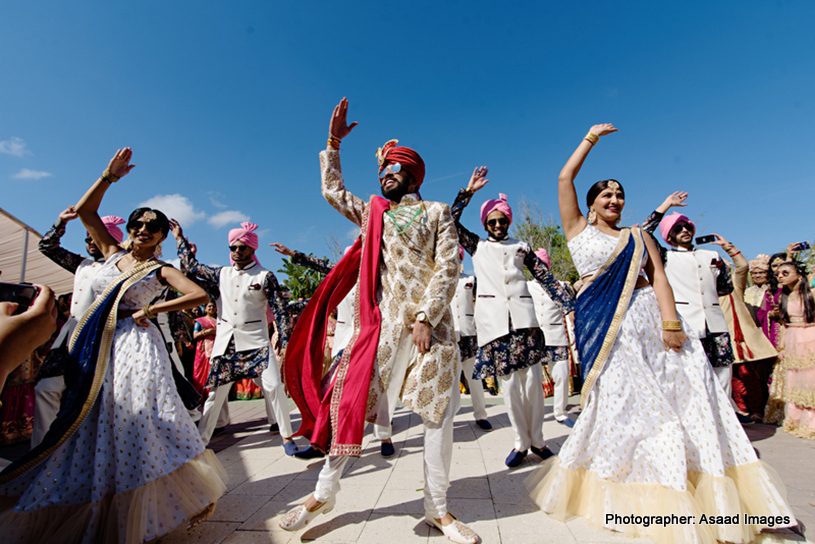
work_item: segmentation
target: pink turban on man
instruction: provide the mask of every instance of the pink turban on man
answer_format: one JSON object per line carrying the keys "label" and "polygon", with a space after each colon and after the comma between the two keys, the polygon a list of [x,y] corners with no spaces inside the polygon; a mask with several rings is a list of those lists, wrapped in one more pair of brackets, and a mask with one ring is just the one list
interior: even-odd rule
{"label": "pink turban on man", "polygon": [[383,147],[378,149],[376,155],[379,161],[379,170],[380,174],[388,165],[395,163],[399,163],[421,187],[425,176],[425,163],[419,154],[414,150],[410,148],[402,146],[397,146],[399,140],[389,140]]}
{"label": "pink turban on man", "polygon": [[540,260],[546,264],[547,268],[551,268],[551,262],[550,257],[547,251],[543,248],[538,248],[535,254]]}
{"label": "pink turban on man", "polygon": [[102,221],[107,230],[118,243],[122,243],[124,236],[123,232],[118,226],[126,223],[123,218],[113,215],[109,215],[101,218]]}
{"label": "pink turban on man", "polygon": [[[258,225],[250,222],[241,222],[241,228],[230,229],[228,236],[229,245],[231,246],[236,242],[241,242],[253,249],[257,249],[259,245],[258,235],[253,232],[258,229]],[[253,257],[254,261],[258,264],[260,264],[256,256],[254,254]],[[230,261],[234,264],[232,259],[230,253]]]}
{"label": "pink turban on man", "polygon": [[482,225],[486,226],[487,218],[493,211],[498,211],[504,214],[507,218],[510,225],[512,222],[512,212],[511,208],[507,202],[507,197],[504,193],[499,193],[499,199],[492,199],[485,202],[481,207],[481,219]]}
{"label": "pink turban on man", "polygon": [[672,244],[669,239],[669,236],[671,231],[677,223],[682,222],[688,223],[695,233],[695,224],[686,216],[677,212],[675,212],[668,216],[664,217],[659,226],[660,232],[666,243]]}

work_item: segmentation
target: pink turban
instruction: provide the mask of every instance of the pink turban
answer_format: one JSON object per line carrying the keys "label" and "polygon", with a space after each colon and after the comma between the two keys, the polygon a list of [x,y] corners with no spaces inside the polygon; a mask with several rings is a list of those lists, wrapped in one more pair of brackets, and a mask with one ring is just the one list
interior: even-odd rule
{"label": "pink turban", "polygon": [[125,220],[123,218],[113,215],[101,217],[102,221],[107,230],[111,235],[118,243],[123,243],[124,235],[118,225],[125,224]]}
{"label": "pink turban", "polygon": [[535,254],[540,260],[546,264],[547,268],[551,268],[551,261],[548,252],[543,248],[538,248]]}
{"label": "pink turban", "polygon": [[660,224],[660,233],[665,241],[667,243],[672,244],[669,240],[669,234],[675,225],[680,222],[684,222],[691,226],[695,233],[695,224],[686,216],[677,212],[675,212],[668,216],[664,217]]}
{"label": "pink turban", "polygon": [[[259,246],[258,236],[253,232],[258,229],[258,225],[250,222],[241,222],[241,228],[236,228],[229,231],[228,238],[229,244],[230,246],[239,241],[244,243],[247,246],[253,249],[257,249]],[[260,264],[256,256],[252,255],[254,260],[257,264]],[[230,255],[230,261],[234,264]]]}
{"label": "pink turban", "polygon": [[498,211],[504,214],[508,218],[510,225],[512,222],[512,211],[507,202],[507,197],[504,193],[499,193],[499,199],[492,199],[485,202],[481,208],[481,219],[482,225],[486,226],[487,218],[491,212]]}

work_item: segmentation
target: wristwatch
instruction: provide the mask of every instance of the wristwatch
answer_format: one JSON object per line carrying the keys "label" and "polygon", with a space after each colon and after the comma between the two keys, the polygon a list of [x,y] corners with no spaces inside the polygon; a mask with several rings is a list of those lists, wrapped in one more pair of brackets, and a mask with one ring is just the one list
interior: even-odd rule
{"label": "wristwatch", "polygon": [[416,320],[422,323],[424,323],[429,325],[429,319],[427,315],[424,311],[421,311],[416,314]]}

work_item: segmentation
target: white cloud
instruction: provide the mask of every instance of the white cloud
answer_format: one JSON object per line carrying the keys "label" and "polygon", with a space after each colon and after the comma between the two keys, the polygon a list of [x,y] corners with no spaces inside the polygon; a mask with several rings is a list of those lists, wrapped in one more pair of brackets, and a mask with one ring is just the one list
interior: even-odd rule
{"label": "white cloud", "polygon": [[20,138],[16,137],[12,137],[10,140],[0,141],[0,153],[9,154],[14,156],[21,157],[27,154],[31,154],[31,152],[27,149],[24,141]]}
{"label": "white cloud", "polygon": [[157,195],[139,204],[138,207],[148,207],[160,210],[169,218],[176,219],[183,228],[185,228],[197,221],[206,217],[206,214],[195,210],[189,199],[179,194],[174,194],[170,195]]}
{"label": "white cloud", "polygon": [[346,234],[346,239],[352,240],[356,240],[359,236],[361,231],[359,227],[353,227],[347,231]]}
{"label": "white cloud", "polygon": [[14,179],[37,180],[45,177],[49,177],[54,174],[48,172],[31,170],[27,168],[23,168],[17,173],[12,176]]}
{"label": "white cloud", "polygon": [[161,259],[165,262],[173,266],[177,269],[180,269],[180,258],[176,257],[178,258],[172,259]]}
{"label": "white cloud", "polygon": [[225,210],[227,211],[220,212],[212,216],[207,220],[209,224],[217,228],[221,228],[229,224],[234,223],[236,227],[240,222],[249,221],[250,216],[236,210]]}

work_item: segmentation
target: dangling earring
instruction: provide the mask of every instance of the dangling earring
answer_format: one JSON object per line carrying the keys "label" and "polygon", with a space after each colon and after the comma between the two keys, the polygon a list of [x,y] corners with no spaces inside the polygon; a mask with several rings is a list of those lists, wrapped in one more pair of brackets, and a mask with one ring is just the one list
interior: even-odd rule
{"label": "dangling earring", "polygon": [[161,242],[159,242],[155,248],[154,253],[154,257],[159,258],[162,256],[162,251]]}
{"label": "dangling earring", "polygon": [[133,244],[133,240],[131,236],[129,234],[128,237],[121,245],[121,246],[124,250],[129,252],[132,248]]}
{"label": "dangling earring", "polygon": [[597,215],[594,209],[592,208],[591,207],[587,215],[587,220],[588,224],[593,225],[597,222]]}

